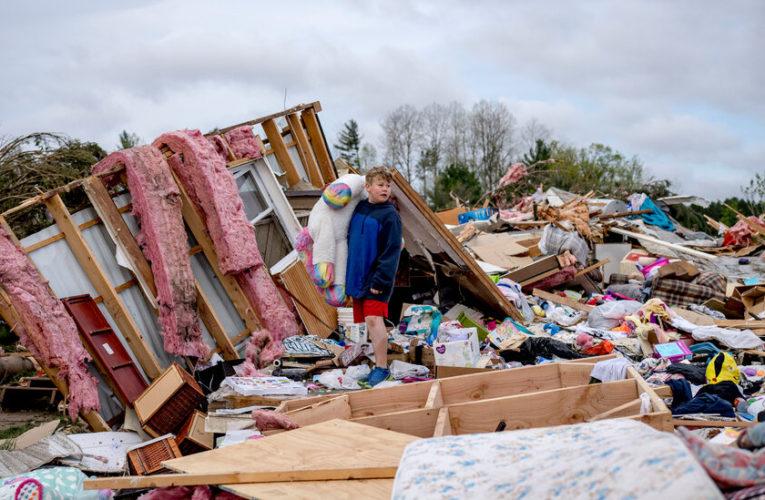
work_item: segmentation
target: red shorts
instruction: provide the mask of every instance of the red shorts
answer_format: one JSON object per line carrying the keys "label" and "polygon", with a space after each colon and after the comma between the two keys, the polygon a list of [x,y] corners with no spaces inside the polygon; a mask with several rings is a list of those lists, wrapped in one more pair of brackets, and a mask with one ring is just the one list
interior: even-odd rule
{"label": "red shorts", "polygon": [[371,299],[361,299],[353,298],[353,319],[354,323],[364,323],[367,316],[381,316],[387,318],[388,310],[388,303]]}

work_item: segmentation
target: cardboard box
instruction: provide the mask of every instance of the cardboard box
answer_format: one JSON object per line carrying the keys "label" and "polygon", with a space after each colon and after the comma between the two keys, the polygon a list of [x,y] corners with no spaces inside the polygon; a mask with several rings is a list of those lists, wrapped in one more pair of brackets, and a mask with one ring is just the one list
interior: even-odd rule
{"label": "cardboard box", "polygon": [[474,367],[480,357],[480,352],[477,332],[475,328],[465,328],[450,331],[453,333],[460,333],[468,335],[466,340],[456,340],[445,342],[436,341],[433,345],[433,350],[436,366]]}
{"label": "cardboard box", "polygon": [[458,219],[459,215],[468,211],[469,210],[463,207],[461,208],[455,208],[438,212],[435,214],[443,224],[452,225],[456,226],[460,224]]}
{"label": "cardboard box", "polygon": [[751,315],[759,319],[765,318],[765,285],[759,284],[755,285],[746,285],[737,287],[736,292],[744,306],[747,315]]}

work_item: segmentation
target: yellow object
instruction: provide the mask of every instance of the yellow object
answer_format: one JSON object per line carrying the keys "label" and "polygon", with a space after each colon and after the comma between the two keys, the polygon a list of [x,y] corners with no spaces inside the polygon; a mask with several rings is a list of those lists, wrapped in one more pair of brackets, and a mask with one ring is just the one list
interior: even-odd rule
{"label": "yellow object", "polygon": [[732,381],[738,385],[740,382],[740,371],[732,356],[726,352],[721,352],[713,357],[707,366],[706,373],[707,382],[712,384],[727,380]]}

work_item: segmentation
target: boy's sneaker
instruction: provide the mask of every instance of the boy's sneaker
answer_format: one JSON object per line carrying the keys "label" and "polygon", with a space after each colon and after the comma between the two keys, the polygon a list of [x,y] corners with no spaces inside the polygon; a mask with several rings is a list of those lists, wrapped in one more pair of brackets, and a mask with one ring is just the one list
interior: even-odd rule
{"label": "boy's sneaker", "polygon": [[387,379],[390,375],[389,369],[379,367],[375,366],[371,371],[369,375],[363,380],[358,383],[365,387],[370,388],[375,386],[381,382]]}

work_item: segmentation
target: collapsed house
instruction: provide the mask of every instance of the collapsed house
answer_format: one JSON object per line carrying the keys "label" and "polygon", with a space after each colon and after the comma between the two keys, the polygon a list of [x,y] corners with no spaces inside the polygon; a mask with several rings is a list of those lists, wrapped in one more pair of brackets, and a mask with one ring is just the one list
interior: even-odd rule
{"label": "collapsed house", "polygon": [[[129,462],[101,472],[129,472],[138,476],[83,481],[85,489],[179,487],[178,496],[212,498],[211,484],[242,497],[329,496],[407,497],[486,494],[558,496],[587,475],[601,496],[650,495],[672,492],[719,495],[714,484],[741,487],[765,483],[765,474],[719,469],[718,455],[695,433],[670,434],[675,428],[728,429],[762,447],[765,395],[761,394],[765,295],[756,267],[735,259],[761,252],[765,225],[745,217],[725,234],[725,245],[677,226],[647,198],[635,198],[630,208],[620,200],[597,199],[552,188],[526,196],[511,206],[453,209],[435,215],[399,173],[393,172],[392,193],[402,220],[404,247],[389,314],[397,326],[389,332],[390,386],[360,391],[371,350],[348,317],[349,309],[330,307],[300,257],[296,242],[325,186],[339,178],[316,114],[322,110],[318,101],[204,135],[195,130],[170,131],[148,144],[112,154],[93,168],[92,175],[27,201],[0,216],[0,313],[69,402],[70,416],[81,415],[96,432],[127,428],[153,439],[110,437]],[[19,241],[12,230],[12,217],[38,203],[46,206],[55,224]],[[684,467],[676,478],[645,487],[644,474],[665,474],[664,462]],[[91,207],[71,213],[61,195],[82,189]],[[500,184],[518,182],[527,169],[512,164]],[[616,456],[636,467],[614,466]],[[743,465],[760,458],[736,456]],[[85,452],[87,438],[73,436]]]}
{"label": "collapsed house", "polygon": [[[323,186],[338,178],[319,121],[320,104],[316,102],[224,129],[206,137],[196,131],[178,131],[162,135],[152,144],[114,153],[93,168],[92,176],[38,196],[2,214],[3,259],[0,311],[63,394],[68,395],[73,416],[79,411],[95,430],[106,430],[119,422],[141,391],[124,387],[131,384],[144,389],[174,362],[193,369],[194,360],[205,361],[215,354],[230,360],[244,357],[247,341],[254,337],[277,358],[280,339],[306,331],[324,338],[337,328],[337,314],[319,296],[294,251],[294,240]],[[511,305],[401,177],[396,176],[395,189],[407,231],[407,249],[414,259],[421,260],[432,279],[451,280],[481,308],[501,314],[517,314]],[[37,204],[45,204],[55,224],[19,241],[12,230],[12,216]],[[83,189],[92,207],[70,214],[60,195]],[[94,331],[77,331],[76,325],[88,327],[96,321],[104,327]],[[91,300],[96,307],[73,306]],[[87,371],[85,361],[92,357],[94,362]],[[256,134],[252,127],[261,127],[263,136]]]}

